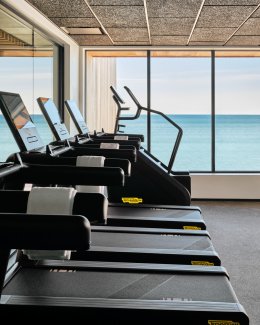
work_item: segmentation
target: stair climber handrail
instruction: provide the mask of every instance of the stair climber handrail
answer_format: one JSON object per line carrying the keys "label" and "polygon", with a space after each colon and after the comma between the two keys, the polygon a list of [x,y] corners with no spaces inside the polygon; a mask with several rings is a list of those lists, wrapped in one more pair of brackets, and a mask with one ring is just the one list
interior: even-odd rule
{"label": "stair climber handrail", "polygon": [[168,116],[161,112],[153,109],[149,109],[145,107],[142,106],[132,92],[127,86],[123,86],[129,95],[136,105],[137,107],[137,111],[135,115],[131,117],[122,117],[118,116],[118,120],[132,120],[137,119],[140,115],[142,110],[156,114],[161,116],[166,120],[178,130],[178,132],[173,148],[170,159],[168,164],[167,169],[168,174],[170,174],[176,157],[181,140],[183,135],[183,131],[181,127],[176,123],[169,118]]}

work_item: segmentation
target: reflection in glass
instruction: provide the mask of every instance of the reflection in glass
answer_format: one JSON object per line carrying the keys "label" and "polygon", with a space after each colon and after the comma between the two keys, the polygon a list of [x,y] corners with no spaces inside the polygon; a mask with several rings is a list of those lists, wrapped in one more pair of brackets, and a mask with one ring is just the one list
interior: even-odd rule
{"label": "reflection in glass", "polygon": [[[52,98],[57,92],[53,90],[56,84],[54,86],[54,73],[57,74],[57,47],[36,31],[32,26],[18,18],[4,8],[0,6],[0,33],[1,37],[0,50],[0,90],[13,93],[18,93],[22,99],[45,144],[53,140],[51,132],[36,102],[36,98],[42,96]],[[0,115],[0,143],[1,147],[0,156],[0,160],[5,160],[8,155],[18,149],[10,133],[2,115]],[[24,119],[22,114],[16,116],[15,122],[18,127],[23,127]],[[2,142],[6,138],[5,134],[9,134],[8,141]]]}
{"label": "reflection in glass", "polygon": [[32,126],[31,120],[27,110],[24,105],[23,103],[18,96],[8,95],[9,94],[5,95],[1,95],[8,109],[14,124],[15,125],[17,129],[27,128]]}

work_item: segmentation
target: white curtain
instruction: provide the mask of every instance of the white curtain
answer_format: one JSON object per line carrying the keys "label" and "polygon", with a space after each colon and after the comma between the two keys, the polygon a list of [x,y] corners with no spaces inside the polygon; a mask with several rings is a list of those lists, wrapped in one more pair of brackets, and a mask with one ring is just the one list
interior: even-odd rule
{"label": "white curtain", "polygon": [[86,121],[90,131],[96,130],[100,132],[103,127],[106,132],[113,132],[115,123],[116,113],[116,106],[113,100],[111,91],[109,87],[111,85],[115,86],[116,82],[116,58],[98,57],[93,57],[87,53],[86,76]]}

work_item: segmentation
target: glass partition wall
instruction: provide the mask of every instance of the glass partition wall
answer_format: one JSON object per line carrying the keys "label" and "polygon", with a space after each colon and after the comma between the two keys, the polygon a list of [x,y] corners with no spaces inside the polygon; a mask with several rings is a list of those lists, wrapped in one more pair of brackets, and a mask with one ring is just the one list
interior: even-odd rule
{"label": "glass partition wall", "polygon": [[[54,98],[57,104],[58,77],[57,50],[58,46],[49,41],[31,26],[14,15],[0,5],[0,32],[1,36],[0,41],[0,91],[4,91],[14,93],[19,93],[34,121],[45,144],[53,140],[51,132],[44,118],[41,113],[36,100],[39,96]],[[17,146],[1,113],[0,114],[0,144],[1,148],[0,155],[0,161],[5,161],[9,154],[20,151]]]}
{"label": "glass partition wall", "polygon": [[[260,153],[258,149],[260,142],[260,111],[259,107],[260,71],[260,51],[198,51],[134,51],[86,52],[97,60],[102,56],[113,58],[115,74],[113,84],[131,109],[123,114],[127,116],[133,116],[136,106],[125,91],[124,86],[129,87],[142,105],[148,108],[148,114],[141,115],[138,120],[120,122],[126,125],[125,132],[143,133],[146,137],[145,148],[149,148],[150,152],[166,165],[169,161],[177,133],[175,128],[158,115],[151,113],[150,109],[160,111],[170,118],[183,129],[183,135],[173,167],[174,171],[207,172],[260,172]],[[108,98],[112,98],[112,92],[107,92]],[[87,92],[87,97],[94,94]],[[87,77],[90,72],[87,68]]]}

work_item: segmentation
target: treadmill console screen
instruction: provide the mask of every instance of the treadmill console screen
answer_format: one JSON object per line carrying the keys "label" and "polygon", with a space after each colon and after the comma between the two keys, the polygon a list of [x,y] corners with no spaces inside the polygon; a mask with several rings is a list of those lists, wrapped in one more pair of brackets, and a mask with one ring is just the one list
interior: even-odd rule
{"label": "treadmill console screen", "polygon": [[40,97],[37,100],[41,110],[47,121],[57,141],[58,140],[65,140],[70,138],[70,135],[64,123],[62,123],[58,110],[52,99],[48,98]]}
{"label": "treadmill console screen", "polygon": [[41,109],[46,111],[46,113],[53,124],[61,124],[62,122],[56,107],[54,103],[51,99],[47,98],[40,97],[39,100],[42,104]]}
{"label": "treadmill console screen", "polygon": [[65,100],[66,107],[67,107],[70,114],[80,134],[84,134],[89,133],[89,130],[79,109],[76,104],[74,100],[67,100],[66,102]]}
{"label": "treadmill console screen", "polygon": [[28,151],[40,148],[44,146],[44,145],[30,116],[28,111],[23,102],[19,94],[0,92],[0,107],[5,118],[10,128],[21,151]]}
{"label": "treadmill console screen", "polygon": [[25,128],[32,127],[34,126],[31,119],[29,114],[25,106],[20,97],[7,94],[5,95],[6,94],[2,95],[2,100],[5,102],[10,114],[10,116],[16,128],[19,129]]}

